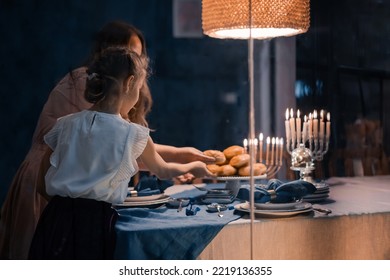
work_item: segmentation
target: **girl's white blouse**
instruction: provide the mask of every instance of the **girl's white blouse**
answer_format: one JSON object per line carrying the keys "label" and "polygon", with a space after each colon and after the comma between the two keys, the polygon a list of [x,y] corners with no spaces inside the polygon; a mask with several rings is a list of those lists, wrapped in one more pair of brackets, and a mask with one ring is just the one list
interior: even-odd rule
{"label": "girl's white blouse", "polygon": [[136,124],[127,122],[118,115],[86,110],[79,112],[60,118],[52,129],[44,137],[45,141],[53,151],[50,160],[51,165],[45,177],[47,193],[52,196],[56,195],[75,198],[86,198],[113,203],[122,203],[127,195],[129,181],[138,170],[137,158],[141,155],[146,145],[149,135],[149,129]]}

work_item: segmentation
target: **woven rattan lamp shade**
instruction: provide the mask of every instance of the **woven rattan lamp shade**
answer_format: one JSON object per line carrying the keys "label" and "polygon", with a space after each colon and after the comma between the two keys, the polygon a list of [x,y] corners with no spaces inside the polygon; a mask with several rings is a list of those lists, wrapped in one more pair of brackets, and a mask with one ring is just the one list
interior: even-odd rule
{"label": "woven rattan lamp shade", "polygon": [[251,26],[251,37],[259,39],[271,38],[283,36],[290,36],[306,32],[310,24],[310,0],[251,0],[252,11],[251,15],[252,19],[252,25],[250,26],[249,7],[250,0],[202,0],[202,22],[203,32],[210,37],[221,38],[246,39],[250,37],[250,28]]}

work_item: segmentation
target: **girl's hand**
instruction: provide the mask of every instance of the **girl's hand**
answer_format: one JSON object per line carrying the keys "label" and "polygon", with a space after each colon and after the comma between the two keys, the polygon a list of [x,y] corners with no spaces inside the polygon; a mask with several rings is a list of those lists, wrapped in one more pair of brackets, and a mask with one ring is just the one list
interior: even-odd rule
{"label": "girl's hand", "polygon": [[195,161],[191,163],[193,166],[190,172],[197,178],[208,177],[215,177],[215,174],[211,173],[208,169],[205,163],[200,161]]}

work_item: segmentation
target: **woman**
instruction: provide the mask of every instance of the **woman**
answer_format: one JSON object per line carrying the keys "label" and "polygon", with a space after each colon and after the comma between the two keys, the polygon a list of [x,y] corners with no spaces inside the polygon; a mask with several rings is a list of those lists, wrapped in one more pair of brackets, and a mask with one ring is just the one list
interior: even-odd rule
{"label": "woman", "polygon": [[[0,225],[0,259],[26,259],[33,234],[39,218],[48,201],[42,195],[37,192],[37,186],[40,179],[40,168],[42,160],[48,148],[42,138],[53,126],[59,117],[74,113],[90,108],[93,105],[85,100],[84,95],[86,76],[86,67],[82,66],[68,73],[56,86],[51,92],[39,118],[32,140],[32,145],[29,151],[14,177],[2,207]],[[141,32],[129,24],[119,21],[114,21],[105,25],[97,34],[95,45],[90,56],[90,61],[104,49],[110,46],[120,46],[128,47],[140,55],[146,55],[145,41]],[[164,145],[156,145],[157,152],[167,161],[188,162],[198,160],[206,162],[214,162],[213,158],[207,157],[195,148],[189,147],[178,148]],[[146,116],[151,109],[152,101],[148,87],[145,82],[140,91],[140,97],[137,103],[130,112],[120,111],[122,117],[127,118],[133,122],[147,127]]]}

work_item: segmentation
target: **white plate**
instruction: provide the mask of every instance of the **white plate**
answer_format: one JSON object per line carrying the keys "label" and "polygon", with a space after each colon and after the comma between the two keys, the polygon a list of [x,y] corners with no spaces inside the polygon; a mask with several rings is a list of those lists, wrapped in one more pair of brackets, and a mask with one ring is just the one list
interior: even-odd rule
{"label": "white plate", "polygon": [[308,198],[304,197],[303,200],[303,201],[312,203],[316,202],[320,202],[323,201],[329,197],[330,196],[324,196],[322,197]]}
{"label": "white plate", "polygon": [[307,199],[320,198],[324,198],[329,197],[329,194],[327,193],[322,193],[318,194],[314,193],[313,194],[309,194],[305,196],[303,196],[303,199]]}
{"label": "white plate", "polygon": [[258,210],[292,210],[296,209],[297,205],[302,203],[300,202],[294,202],[290,203],[254,203],[255,208]]}
{"label": "white plate", "polygon": [[157,194],[146,196],[139,196],[127,197],[125,198],[125,202],[136,202],[147,201],[151,201],[163,198],[166,195],[163,193],[159,193],[161,194]]}
{"label": "white plate", "polygon": [[[237,180],[241,180],[245,181],[250,180],[250,176],[220,176],[222,177],[217,177],[215,178],[216,180],[225,181]],[[266,179],[267,174],[262,174],[264,175],[253,176],[254,179]]]}
{"label": "white plate", "polygon": [[[295,206],[295,209],[279,210],[262,210],[254,209],[254,211],[255,215],[263,217],[287,217],[296,215],[313,211],[313,209],[311,203],[303,202]],[[235,205],[235,209],[248,213],[250,213],[250,210],[249,203],[247,202]]]}
{"label": "white plate", "polygon": [[141,201],[131,202],[125,201],[121,204],[114,204],[114,206],[125,207],[136,207],[149,206],[153,206],[166,203],[167,202],[171,199],[170,196],[164,195],[159,199],[158,199],[147,201]]}

